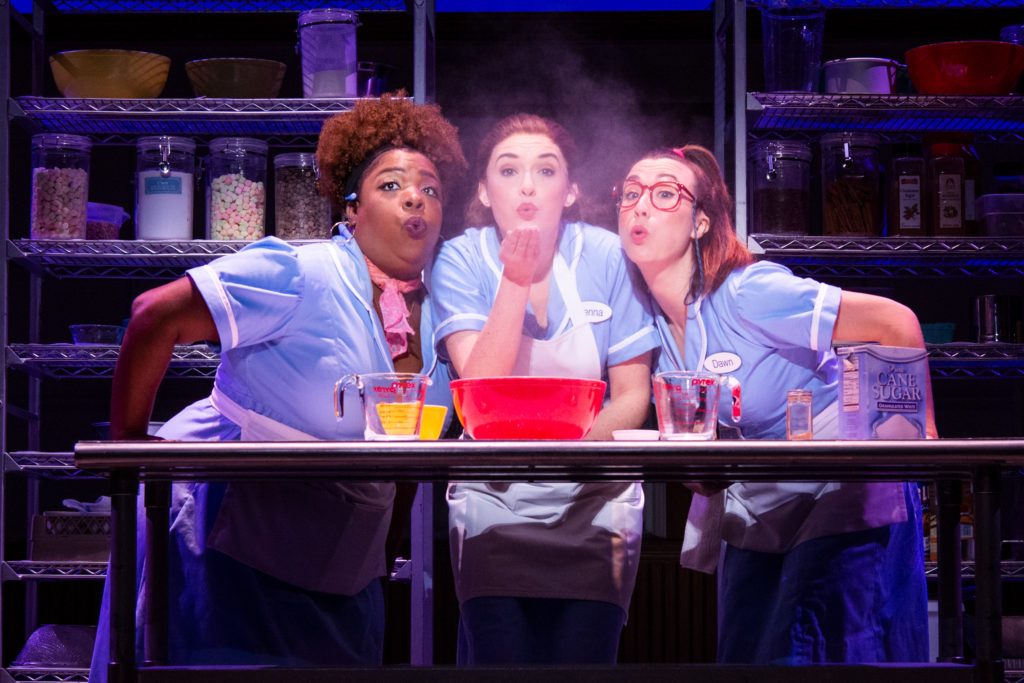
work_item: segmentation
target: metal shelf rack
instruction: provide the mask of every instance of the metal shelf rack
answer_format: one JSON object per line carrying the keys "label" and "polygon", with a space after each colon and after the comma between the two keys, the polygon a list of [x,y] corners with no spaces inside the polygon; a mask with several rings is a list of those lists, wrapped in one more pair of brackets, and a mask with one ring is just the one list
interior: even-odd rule
{"label": "metal shelf rack", "polygon": [[866,237],[858,238],[791,236],[752,234],[747,239],[750,250],[768,259],[785,265],[801,276],[820,278],[838,277],[933,278],[959,277],[964,278],[1014,278],[1024,276],[1024,238],[967,237],[957,238],[932,238]]}
{"label": "metal shelf rack", "polygon": [[218,136],[258,136],[271,144],[290,146],[315,146],[323,122],[331,116],[351,110],[358,99],[218,99],[214,98],[90,99],[73,99],[26,96],[14,98],[11,105],[15,115],[22,117],[33,132],[61,132],[89,136],[95,144],[131,144],[142,135],[180,135],[203,141]]}
{"label": "metal shelf rack", "polygon": [[865,95],[803,93],[767,93],[751,92],[746,95],[750,139],[758,139],[769,134],[773,137],[817,136],[824,132],[846,130],[876,133],[888,141],[918,140],[921,134],[954,131],[970,131],[977,139],[1001,142],[1024,142],[1024,95],[993,96]]}
{"label": "metal shelf rack", "polygon": [[[54,344],[10,344],[8,366],[39,377],[55,379],[76,378],[74,379],[112,377],[119,351],[117,346]],[[214,378],[220,358],[218,354],[205,344],[176,346],[165,377],[172,378]]]}
{"label": "metal shelf rack", "polygon": [[[411,46],[413,71],[412,98],[419,103],[434,99],[434,3],[430,0],[55,0],[34,5],[32,18],[21,17],[11,4],[6,5],[0,28],[0,97],[9,115],[0,132],[0,208],[9,205],[10,121],[30,133],[55,132],[87,135],[95,145],[127,145],[143,134],[185,135],[203,143],[216,136],[254,136],[280,147],[308,147],[315,144],[324,120],[352,109],[357,99],[206,99],[95,100],[12,96],[8,66],[11,62],[10,27],[25,31],[35,45],[36,73],[42,73],[42,30],[46,13],[294,13],[313,8],[338,7],[362,13],[407,12],[412,16]],[[6,419],[10,414],[34,421],[39,415],[42,378],[110,377],[117,357],[117,348],[76,348],[64,345],[23,344],[11,346],[6,323],[0,327],[0,348],[4,350],[5,372],[0,381],[0,451],[4,472],[21,472],[29,476],[28,507],[33,510],[38,501],[37,482],[49,478],[87,478],[92,476],[75,468],[69,454],[43,453],[33,450],[8,452]],[[8,263],[21,265],[31,273],[28,296],[32,318],[38,318],[43,278],[171,279],[224,253],[236,252],[243,244],[191,243],[185,246],[173,244],[36,244],[11,242],[7,209],[0,212],[0,236]],[[26,581],[26,630],[35,622],[35,583],[44,578],[104,576],[105,564],[101,569],[42,567],[37,563],[1,563],[0,579]],[[212,378],[220,361],[216,353],[204,346],[177,348],[168,376]],[[88,671],[12,667],[0,671],[0,679],[23,681],[87,681]],[[9,405],[7,374],[12,369],[30,374],[26,407]],[[8,320],[8,271],[0,268],[0,320]],[[38,429],[30,429],[27,449],[39,449]],[[29,322],[29,342],[38,342],[38,325]],[[33,94],[41,93],[41,82],[33,78]],[[0,480],[0,503],[5,488]]]}

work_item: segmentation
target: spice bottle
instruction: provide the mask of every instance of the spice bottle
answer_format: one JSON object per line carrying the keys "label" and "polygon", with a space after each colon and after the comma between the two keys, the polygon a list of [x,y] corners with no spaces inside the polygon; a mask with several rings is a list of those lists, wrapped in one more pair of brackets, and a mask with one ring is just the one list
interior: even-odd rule
{"label": "spice bottle", "polygon": [[752,147],[749,154],[751,169],[751,197],[752,223],[751,232],[773,234],[804,235],[810,233],[810,166],[812,157],[810,147],[807,143],[795,141],[760,141]]}
{"label": "spice bottle", "polygon": [[964,215],[964,183],[965,169],[964,160],[960,153],[960,145],[952,143],[936,143],[931,145],[928,169],[929,202],[931,206],[933,232],[934,236],[961,236],[965,234]]}
{"label": "spice bottle", "polygon": [[145,136],[136,141],[135,208],[135,220],[136,238],[143,240],[191,240],[193,236],[193,204],[194,200],[195,142],[188,138],[172,136]]}
{"label": "spice bottle", "polygon": [[822,162],[823,234],[835,236],[881,236],[883,229],[882,173],[879,161],[879,137],[870,134],[849,132],[826,134],[821,139]]}
{"label": "spice bottle", "polygon": [[903,236],[923,236],[929,233],[923,203],[925,196],[924,188],[926,179],[925,162],[919,150],[909,147],[897,150],[891,164],[889,184],[887,234]]}
{"label": "spice bottle", "polygon": [[813,440],[813,425],[812,394],[811,390],[787,390],[786,427],[788,440]]}
{"label": "spice bottle", "polygon": [[91,142],[87,137],[68,134],[37,134],[31,138],[31,157],[32,171],[30,217],[30,239],[49,239],[53,240],[86,239],[89,170]]}
{"label": "spice bottle", "polygon": [[268,148],[267,143],[253,138],[239,137],[223,137],[211,140],[207,174],[207,216],[206,235],[209,240],[255,240],[263,237],[265,233],[266,177],[267,169],[266,157]]}
{"label": "spice bottle", "polygon": [[318,193],[316,184],[317,174],[314,153],[286,153],[274,156],[275,182],[274,202],[275,206],[275,236],[287,240],[322,239],[329,237],[331,226],[331,209],[329,200]]}

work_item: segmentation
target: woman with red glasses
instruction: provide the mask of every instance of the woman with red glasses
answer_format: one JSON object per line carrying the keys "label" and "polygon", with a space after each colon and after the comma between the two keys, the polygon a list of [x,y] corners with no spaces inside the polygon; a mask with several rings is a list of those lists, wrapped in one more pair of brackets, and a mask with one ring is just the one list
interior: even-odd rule
{"label": "woman with red glasses", "polygon": [[[635,163],[628,173],[620,195],[618,226],[623,249],[644,280],[662,340],[657,370],[710,370],[712,356],[730,355],[729,374],[742,385],[742,438],[785,439],[786,390],[809,389],[814,399],[814,438],[838,438],[837,359],[832,347],[834,340],[876,341],[884,345],[923,348],[923,337],[915,313],[893,300],[841,289],[794,275],[781,265],[757,261],[736,237],[731,220],[732,201],[712,153],[692,144],[680,149],[658,149]],[[753,482],[733,484],[721,492],[698,486],[690,512],[681,560],[684,566],[711,572],[719,559],[719,661],[730,663],[777,663],[926,661],[928,657],[927,611],[919,495],[911,483]],[[929,387],[926,436],[937,437]]]}

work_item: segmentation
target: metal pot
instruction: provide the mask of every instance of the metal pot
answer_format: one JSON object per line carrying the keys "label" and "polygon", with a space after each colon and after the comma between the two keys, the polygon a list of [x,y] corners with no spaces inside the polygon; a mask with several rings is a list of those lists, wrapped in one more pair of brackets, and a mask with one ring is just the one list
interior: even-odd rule
{"label": "metal pot", "polygon": [[863,57],[832,60],[823,64],[826,93],[851,93],[888,94],[892,93],[897,74],[902,65],[892,59]]}

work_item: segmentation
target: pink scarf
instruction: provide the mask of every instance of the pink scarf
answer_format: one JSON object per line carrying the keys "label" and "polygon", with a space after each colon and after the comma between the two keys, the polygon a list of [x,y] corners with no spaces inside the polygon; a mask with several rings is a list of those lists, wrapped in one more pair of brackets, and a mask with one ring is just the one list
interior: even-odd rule
{"label": "pink scarf", "polygon": [[389,277],[366,258],[366,262],[371,280],[375,284],[383,289],[379,301],[386,340],[393,359],[406,352],[408,348],[407,335],[416,333],[407,320],[410,314],[402,294],[416,291],[424,285],[420,279],[400,280]]}

